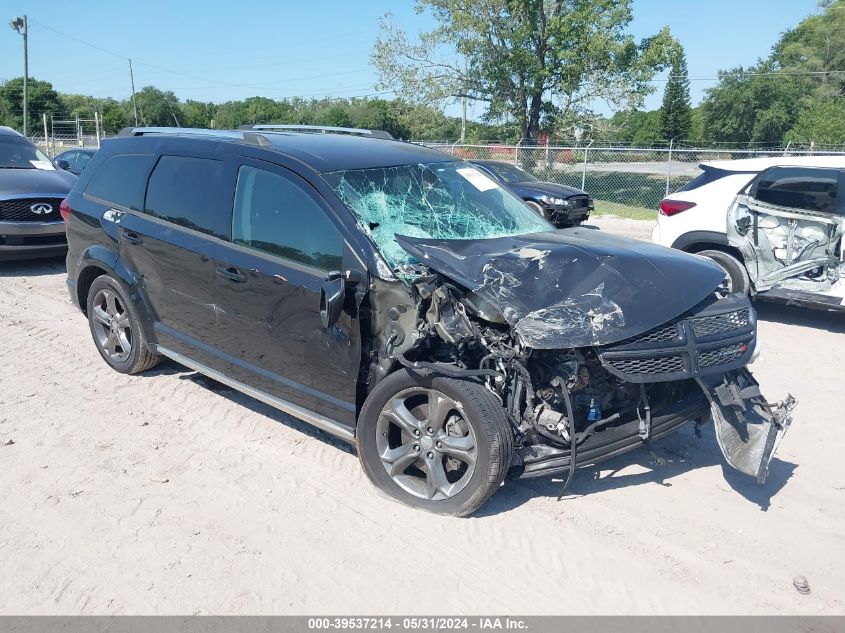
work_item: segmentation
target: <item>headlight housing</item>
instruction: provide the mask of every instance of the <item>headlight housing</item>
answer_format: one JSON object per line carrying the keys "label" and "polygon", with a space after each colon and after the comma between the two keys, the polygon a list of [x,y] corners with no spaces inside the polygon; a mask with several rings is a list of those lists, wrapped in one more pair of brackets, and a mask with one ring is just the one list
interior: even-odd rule
{"label": "headlight housing", "polygon": [[543,195],[539,197],[541,201],[547,204],[558,206],[569,206],[569,201],[565,199],[548,195]]}

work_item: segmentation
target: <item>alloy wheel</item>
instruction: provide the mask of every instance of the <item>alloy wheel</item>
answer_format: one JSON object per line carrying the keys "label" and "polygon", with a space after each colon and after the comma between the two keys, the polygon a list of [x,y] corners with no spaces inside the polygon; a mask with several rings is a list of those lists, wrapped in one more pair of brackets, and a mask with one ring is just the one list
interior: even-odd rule
{"label": "alloy wheel", "polygon": [[468,484],[475,470],[477,450],[476,436],[466,419],[461,404],[437,390],[420,387],[405,390],[392,397],[382,409],[376,427],[376,447],[383,466],[394,482],[408,493],[422,499],[441,500],[455,496]]}
{"label": "alloy wheel", "polygon": [[103,351],[114,361],[120,363],[124,362],[129,358],[132,348],[132,339],[131,326],[128,312],[120,297],[113,291],[106,289],[102,289],[95,295],[92,306],[93,328],[96,341]]}

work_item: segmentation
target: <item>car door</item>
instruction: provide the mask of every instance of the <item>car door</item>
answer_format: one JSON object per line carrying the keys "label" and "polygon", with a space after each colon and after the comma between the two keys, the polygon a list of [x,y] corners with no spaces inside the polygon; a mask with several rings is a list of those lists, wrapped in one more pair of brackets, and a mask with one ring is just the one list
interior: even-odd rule
{"label": "car door", "polygon": [[782,166],[766,169],[736,198],[728,213],[727,231],[729,242],[742,253],[750,277],[757,292],[778,288],[821,293],[828,293],[838,281],[841,262],[841,244],[845,223],[842,170],[826,168]]}
{"label": "car door", "polygon": [[214,302],[214,268],[212,262],[229,232],[229,216],[233,191],[233,162],[214,156],[193,153],[189,156],[160,154],[150,174],[142,213],[135,211],[122,215],[119,222],[119,255],[132,269],[141,275],[141,286],[156,320],[154,326],[159,344],[219,369],[218,356],[214,351],[217,341],[217,309]]}
{"label": "car door", "polygon": [[345,244],[343,231],[327,204],[307,181],[283,167],[246,159],[238,168],[232,217],[232,246],[214,262],[215,300],[219,308],[220,346],[230,364],[227,373],[242,382],[352,428],[355,423],[356,388],[361,360],[360,326],[354,308],[345,309],[336,322],[324,328],[321,318],[321,288],[340,271],[354,270],[350,284],[365,283],[364,268]]}

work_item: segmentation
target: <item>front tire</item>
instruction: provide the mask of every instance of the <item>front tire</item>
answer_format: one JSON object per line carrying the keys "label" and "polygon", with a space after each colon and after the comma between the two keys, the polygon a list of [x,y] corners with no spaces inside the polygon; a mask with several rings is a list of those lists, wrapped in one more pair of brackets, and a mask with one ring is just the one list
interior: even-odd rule
{"label": "front tire", "polygon": [[158,363],[160,357],[149,350],[140,323],[137,311],[120,282],[108,275],[101,275],[94,280],[89,290],[87,302],[87,312],[91,334],[99,352],[108,365],[120,373],[134,374],[150,369]]}
{"label": "front tire", "polygon": [[750,290],[750,279],[747,271],[743,263],[733,256],[725,252],[714,250],[703,250],[696,254],[707,257],[714,261],[725,273],[727,282],[727,291],[734,293],[740,293],[748,296]]}
{"label": "front tire", "polygon": [[493,396],[479,383],[433,375],[425,376],[404,369],[391,374],[376,386],[362,407],[356,434],[358,453],[363,469],[373,484],[388,496],[409,506],[444,515],[466,516],[478,509],[501,485],[509,469],[513,451],[513,435],[503,409]]}

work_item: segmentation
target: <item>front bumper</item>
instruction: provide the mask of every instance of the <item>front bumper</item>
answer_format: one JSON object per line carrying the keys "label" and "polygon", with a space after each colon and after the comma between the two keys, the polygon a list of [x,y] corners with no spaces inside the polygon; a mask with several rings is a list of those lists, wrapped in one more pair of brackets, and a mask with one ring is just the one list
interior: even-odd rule
{"label": "front bumper", "polygon": [[67,243],[64,222],[60,221],[44,222],[20,222],[0,221],[0,260],[21,259],[60,255],[67,251]]}
{"label": "front bumper", "polygon": [[635,383],[649,383],[682,380],[717,375],[744,367],[750,362],[756,345],[756,312],[747,297],[738,294],[718,299],[710,298],[684,315],[630,339],[598,348],[599,358],[606,369],[623,381]]}
{"label": "front bumper", "polygon": [[[577,448],[576,467],[582,467],[592,465],[642,446],[645,441],[639,435],[639,421],[635,413],[631,413],[632,419],[594,434]],[[516,450],[519,464],[512,473],[519,478],[529,478],[547,476],[567,471],[570,465],[571,453],[569,449],[543,444],[537,444],[520,448]],[[697,391],[663,409],[654,412],[649,439],[660,437],[670,433],[689,421],[707,417],[709,409],[708,400],[703,392]]]}
{"label": "front bumper", "polygon": [[554,225],[559,228],[567,226],[571,226],[577,223],[582,222],[588,219],[594,207],[591,202],[582,206],[569,206],[553,205],[541,202],[546,218]]}

